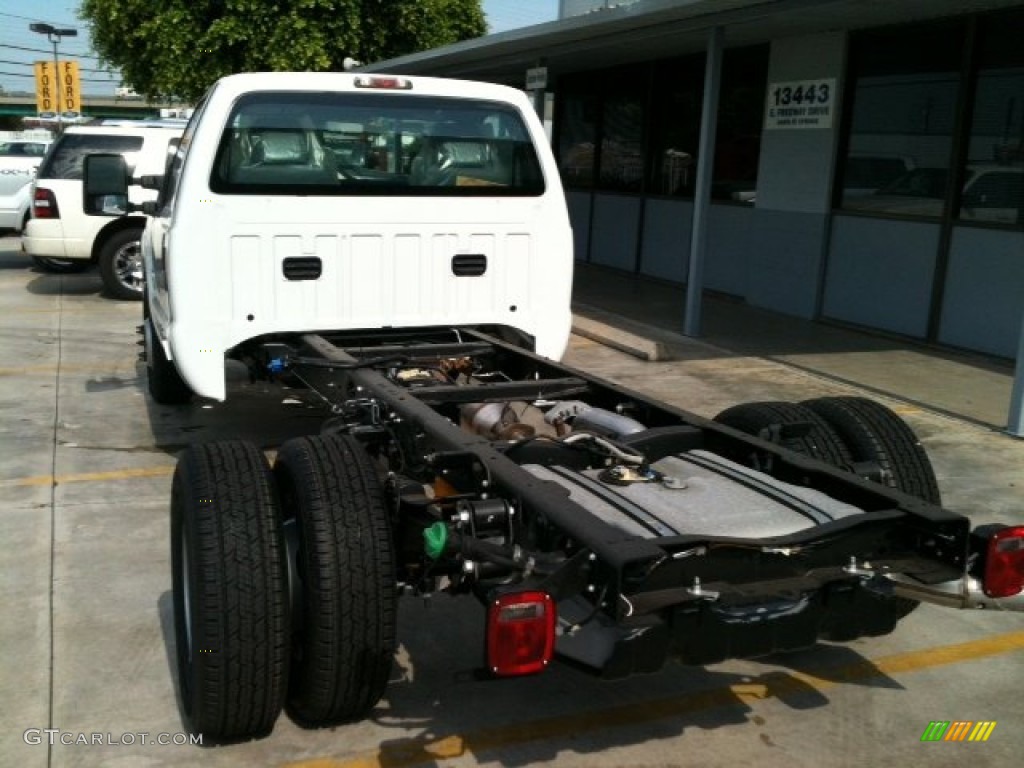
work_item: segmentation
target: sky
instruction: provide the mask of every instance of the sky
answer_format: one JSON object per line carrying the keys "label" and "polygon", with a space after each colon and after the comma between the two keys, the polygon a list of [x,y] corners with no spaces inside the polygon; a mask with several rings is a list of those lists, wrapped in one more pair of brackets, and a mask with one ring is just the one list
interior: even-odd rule
{"label": "sky", "polygon": [[[36,0],[31,4],[23,0],[0,0],[0,86],[7,92],[34,91],[31,63],[40,59],[52,60],[52,46],[44,36],[30,31],[27,26],[34,21],[46,22],[56,26],[78,28],[78,37],[62,39],[58,48],[61,58],[68,54],[78,59],[84,95],[112,95],[121,80],[117,74],[103,70],[89,46],[87,29],[77,18],[78,0]],[[558,0],[483,0],[482,4],[491,32],[499,32],[554,20],[558,12]]]}

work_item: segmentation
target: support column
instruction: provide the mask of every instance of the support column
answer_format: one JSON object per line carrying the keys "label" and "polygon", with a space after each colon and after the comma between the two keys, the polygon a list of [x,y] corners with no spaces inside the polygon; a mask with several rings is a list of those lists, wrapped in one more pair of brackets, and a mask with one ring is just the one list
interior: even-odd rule
{"label": "support column", "polygon": [[1007,432],[1015,437],[1024,438],[1024,317],[1022,321],[1019,337],[1014,381],[1010,401]]}
{"label": "support column", "polygon": [[704,87],[692,230],[683,334],[695,337],[700,335],[703,281],[703,267],[706,253],[706,240],[712,181],[720,87],[723,44],[723,28],[716,27],[710,31],[706,59]]}

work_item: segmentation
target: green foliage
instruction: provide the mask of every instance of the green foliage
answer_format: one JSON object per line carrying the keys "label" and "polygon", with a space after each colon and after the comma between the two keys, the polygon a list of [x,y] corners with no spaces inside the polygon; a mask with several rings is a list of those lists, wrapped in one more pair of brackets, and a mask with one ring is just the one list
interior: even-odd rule
{"label": "green foliage", "polygon": [[341,71],[346,56],[365,62],[378,61],[454,43],[484,34],[487,28],[479,0],[159,0],[82,0],[80,15],[90,26],[93,46],[105,63],[121,71],[124,81],[149,98],[174,97],[194,101],[220,76],[244,71]]}

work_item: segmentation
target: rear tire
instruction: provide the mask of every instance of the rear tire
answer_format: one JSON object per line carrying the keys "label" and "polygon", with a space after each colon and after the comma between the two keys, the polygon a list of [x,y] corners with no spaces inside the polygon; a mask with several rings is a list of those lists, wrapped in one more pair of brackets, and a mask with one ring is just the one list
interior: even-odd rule
{"label": "rear tire", "polygon": [[296,573],[299,581],[301,622],[297,622],[286,712],[302,727],[322,727],[364,718],[381,698],[389,680],[396,643],[396,606],[395,556],[383,491],[374,465],[359,442],[349,436],[322,436],[289,440],[278,452],[275,469],[286,517],[294,519],[298,539]]}
{"label": "rear tire", "polygon": [[186,404],[191,400],[193,393],[172,362],[167,357],[153,327],[151,318],[146,317],[143,324],[144,344],[147,372],[147,381],[148,391],[156,403],[163,405],[175,405]]}
{"label": "rear tire", "polygon": [[141,251],[141,239],[143,230],[133,228],[115,232],[102,245],[99,255],[99,264],[103,285],[108,295],[114,299],[140,301],[143,297],[144,278]]}
{"label": "rear tire", "polygon": [[34,263],[39,269],[52,274],[71,274],[83,272],[91,266],[91,262],[84,260],[76,260],[47,257],[33,256],[32,258]]}
{"label": "rear tire", "polygon": [[811,457],[840,468],[845,468],[851,463],[851,455],[841,439],[827,422],[812,410],[794,403],[772,401],[747,403],[734,406],[718,414],[714,420],[725,425],[751,435],[769,437],[764,433],[777,425],[810,424],[807,434],[782,437],[780,444],[787,449]]}
{"label": "rear tire", "polygon": [[933,467],[923,447],[906,422],[884,405],[865,398],[848,397],[828,397],[805,401],[804,405],[818,414],[830,424],[848,446],[855,462],[875,462],[883,471],[883,484],[937,505],[941,505],[941,496]]}
{"label": "rear tire", "polygon": [[[865,398],[849,396],[837,396],[805,401],[805,405],[830,423],[850,449],[854,462],[874,462],[882,471],[882,484],[937,505],[941,505],[941,497],[934,470],[925,450],[908,425],[896,414],[884,405]],[[878,609],[890,612],[897,621],[908,615],[919,606],[919,602],[909,598],[893,597],[867,593],[870,600],[878,605]]]}
{"label": "rear tire", "polygon": [[267,462],[260,451],[250,443],[238,441],[189,446],[179,460],[173,478],[171,508],[171,535],[175,629],[179,686],[184,717],[191,730],[215,741],[245,740],[269,734],[282,708],[287,688],[290,627],[285,548],[280,512]]}

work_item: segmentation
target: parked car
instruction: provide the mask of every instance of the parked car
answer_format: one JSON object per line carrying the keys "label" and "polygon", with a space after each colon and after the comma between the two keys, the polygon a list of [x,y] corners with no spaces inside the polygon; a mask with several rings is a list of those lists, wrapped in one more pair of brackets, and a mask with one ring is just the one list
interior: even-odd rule
{"label": "parked car", "polygon": [[851,154],[847,159],[843,173],[843,188],[842,192],[844,200],[870,195],[886,187],[915,169],[916,165],[912,158],[904,155],[878,155]]}
{"label": "parked car", "polygon": [[38,167],[51,143],[50,139],[36,138],[12,139],[0,141],[0,232],[9,231],[21,232],[29,216],[31,183],[34,178]]}
{"label": "parked car", "polygon": [[[1024,207],[1024,165],[977,164],[968,166],[963,189],[958,218],[963,221],[1015,224],[1021,221],[1021,212]],[[905,174],[874,194],[858,198],[844,200],[844,208],[860,211],[930,217],[941,217],[948,186],[949,170],[942,168],[918,168]]]}
{"label": "parked car", "polygon": [[[143,215],[130,215],[111,220],[86,215],[83,209],[82,166],[85,156],[91,153],[118,153],[124,155],[129,171],[138,182],[143,175],[163,175],[173,142],[182,135],[182,126],[138,122],[134,125],[123,123],[116,126],[70,127],[55,141],[51,151],[40,166],[32,194],[32,217],[28,222],[23,239],[25,250],[43,270],[58,272],[76,271],[98,263],[106,292],[114,298],[140,300],[143,292],[143,269],[139,241],[146,221]],[[136,205],[156,198],[156,191],[133,185],[129,200]]]}

